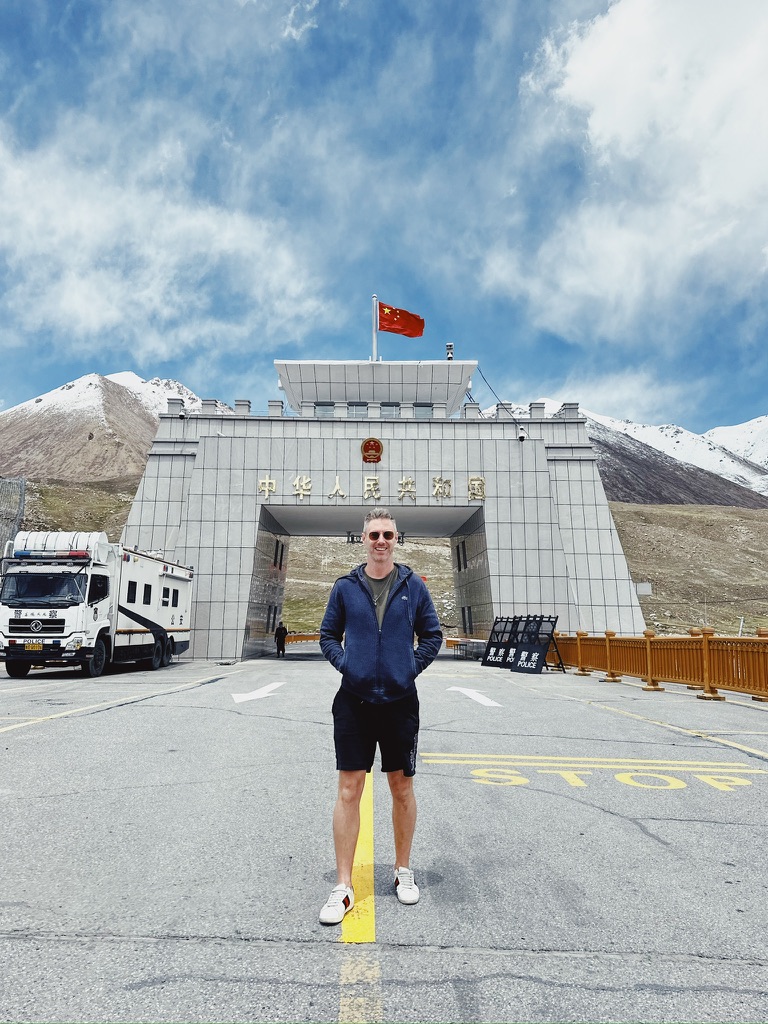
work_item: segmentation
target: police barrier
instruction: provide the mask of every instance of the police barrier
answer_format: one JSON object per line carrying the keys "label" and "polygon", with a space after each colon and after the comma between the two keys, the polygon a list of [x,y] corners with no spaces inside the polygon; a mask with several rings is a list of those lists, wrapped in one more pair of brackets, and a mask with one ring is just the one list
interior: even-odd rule
{"label": "police barrier", "polygon": [[[482,661],[484,666],[504,667],[513,671],[534,674],[540,673],[544,667],[556,667],[565,671],[554,637],[557,616],[531,615],[524,616],[520,615],[511,617],[497,617],[494,622]],[[556,666],[547,666],[547,658],[551,645],[556,653]]]}

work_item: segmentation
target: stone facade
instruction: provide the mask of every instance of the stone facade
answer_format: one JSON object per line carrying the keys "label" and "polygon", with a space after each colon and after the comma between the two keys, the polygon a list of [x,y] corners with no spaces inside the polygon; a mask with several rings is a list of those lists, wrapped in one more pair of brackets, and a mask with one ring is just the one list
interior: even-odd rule
{"label": "stone facade", "polygon": [[359,533],[365,513],[377,504],[396,514],[398,528],[408,536],[446,536],[451,540],[456,597],[464,634],[486,637],[496,615],[555,613],[562,631],[642,633],[644,621],[597,470],[595,456],[576,404],[566,404],[552,417],[534,402],[522,419],[503,405],[490,420],[466,397],[475,362],[276,362],[286,401],[271,402],[268,415],[251,415],[249,402],[237,401],[233,415],[223,415],[217,402],[205,402],[199,414],[186,415],[181,402],[172,401],[161,423],[123,535],[123,543],[160,551],[196,569],[193,657],[219,660],[253,656],[272,648],[270,638],[281,615],[291,536]]}

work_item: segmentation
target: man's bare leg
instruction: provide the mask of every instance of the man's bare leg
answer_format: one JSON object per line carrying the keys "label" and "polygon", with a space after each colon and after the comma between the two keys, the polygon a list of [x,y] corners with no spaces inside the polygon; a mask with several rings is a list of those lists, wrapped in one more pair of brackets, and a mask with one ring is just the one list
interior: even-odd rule
{"label": "man's bare leg", "polygon": [[360,803],[365,783],[366,771],[338,771],[338,794],[333,816],[333,831],[337,871],[337,882],[351,887],[352,870],[360,826]]}
{"label": "man's bare leg", "polygon": [[395,867],[408,867],[410,863],[411,848],[416,825],[417,809],[413,784],[413,777],[406,777],[402,770],[387,773],[388,780],[392,797],[392,815],[395,849]]}

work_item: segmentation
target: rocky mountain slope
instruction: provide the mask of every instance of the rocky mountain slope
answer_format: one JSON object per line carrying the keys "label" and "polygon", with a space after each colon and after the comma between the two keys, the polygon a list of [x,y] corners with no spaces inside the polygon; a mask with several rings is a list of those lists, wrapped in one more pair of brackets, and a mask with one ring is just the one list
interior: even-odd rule
{"label": "rocky mountain slope", "polygon": [[709,625],[724,634],[754,633],[758,626],[768,627],[768,560],[764,557],[768,544],[768,510],[711,505],[660,505],[611,503],[611,509],[634,582],[651,582],[651,597],[640,597],[640,603],[648,627],[659,633],[680,633],[692,626]]}
{"label": "rocky mountain slope", "polygon": [[[616,430],[596,420],[590,419],[587,426],[589,435],[596,452],[599,471],[607,497],[612,501],[654,505],[661,504],[710,505],[768,509],[768,494],[753,489],[714,472],[681,461],[625,433]],[[768,482],[768,471],[764,478]]]}
{"label": "rocky mountain slope", "polygon": [[[587,417],[587,430],[591,437],[602,429],[649,446],[681,463],[715,474],[725,479],[763,494],[768,494],[768,446],[763,452],[757,444],[752,446],[753,455],[747,454],[748,443],[747,436],[752,429],[749,424],[731,428],[718,428],[703,435],[695,434],[678,426],[668,424],[657,426],[634,423],[628,420],[619,420],[583,410],[583,414]],[[716,443],[714,436],[724,437],[723,443]]]}
{"label": "rocky mountain slope", "polygon": [[121,373],[107,377],[90,374],[0,414],[0,476],[21,477],[44,483],[98,484],[122,487],[135,486],[142,475],[148,453],[155,435],[160,413],[165,410],[168,396],[182,397],[191,409],[199,407],[200,399],[177,382],[157,380],[146,382],[133,373]]}
{"label": "rocky mountain slope", "polygon": [[[763,499],[768,495],[768,443],[765,452],[765,463],[759,463],[716,443],[708,436],[698,435],[674,425],[653,426],[616,419],[580,409],[580,413],[586,418],[586,430],[596,450],[601,478],[609,500],[652,504],[671,503],[726,505],[760,508],[768,507]],[[728,432],[731,444],[746,447],[748,442],[739,435],[738,428],[717,428]],[[547,415],[552,416],[559,410],[560,403],[541,397]],[[511,410],[524,426],[529,409],[514,405]],[[494,415],[494,406],[486,414]]]}

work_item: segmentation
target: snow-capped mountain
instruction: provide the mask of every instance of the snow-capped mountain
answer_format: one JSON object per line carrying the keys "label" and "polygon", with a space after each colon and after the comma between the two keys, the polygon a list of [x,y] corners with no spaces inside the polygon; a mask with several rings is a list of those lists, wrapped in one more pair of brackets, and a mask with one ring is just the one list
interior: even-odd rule
{"label": "snow-capped mountain", "polygon": [[758,465],[768,467],[768,416],[761,416],[741,424],[730,426],[716,427],[706,431],[703,437]]}
{"label": "snow-capped mountain", "polygon": [[41,412],[62,411],[72,415],[105,415],[105,395],[115,394],[106,382],[111,382],[123,388],[137,399],[143,408],[158,421],[161,413],[166,411],[168,398],[182,398],[188,411],[198,411],[202,404],[200,398],[182,384],[173,380],[154,378],[148,381],[131,371],[125,371],[103,376],[96,374],[88,374],[35,398],[0,413],[0,418],[14,414],[37,414]]}
{"label": "snow-capped mountain", "polygon": [[[590,436],[601,433],[594,430],[592,423],[600,424],[612,431],[624,434],[679,461],[718,475],[763,494],[768,494],[768,416],[738,426],[714,428],[702,436],[673,424],[653,425],[636,423],[627,419],[621,420],[580,408],[580,413],[588,419],[587,429]],[[547,415],[554,415],[561,403],[541,397]],[[527,416],[528,409],[517,406],[514,415]]]}
{"label": "snow-capped mountain", "polygon": [[[160,415],[166,412],[168,398],[180,398],[184,401],[186,410],[190,412],[199,411],[202,406],[201,399],[193,392],[180,382],[170,379],[153,378],[149,380],[145,380],[132,371],[125,371],[107,375],[107,379],[124,387],[138,398],[147,409],[151,413],[159,420]],[[222,403],[219,411],[230,411]]]}
{"label": "snow-capped mountain", "polygon": [[114,481],[136,481],[142,472],[156,431],[160,413],[166,409],[168,397],[182,398],[190,412],[200,408],[201,400],[179,382],[156,379],[145,381],[133,372],[123,372],[106,377],[96,374],[89,374],[33,399],[0,413],[0,476],[21,476],[42,482],[103,483]]}
{"label": "snow-capped mountain", "polygon": [[651,445],[593,419],[587,419],[587,430],[596,454],[598,467],[603,485],[609,500],[638,504],[671,505],[731,506],[756,509],[768,508],[768,496],[723,476],[664,453]]}
{"label": "snow-capped mountain", "polygon": [[737,449],[747,447],[740,432],[741,427],[715,428],[704,435],[696,434],[675,425],[654,426],[634,423],[628,420],[619,420],[582,409],[583,414],[591,420],[642,442],[682,462],[718,475],[763,494],[768,494],[768,416],[765,420],[764,459],[760,460]]}
{"label": "snow-capped mountain", "polygon": [[[674,425],[653,426],[609,417],[580,408],[580,413],[587,418],[587,432],[595,447],[602,480],[609,500],[655,504],[713,504],[746,507],[768,507],[768,444],[764,465],[746,458],[735,450],[741,441],[739,428],[717,428],[706,435],[698,435]],[[554,415],[562,403],[546,398],[538,398],[548,416]],[[728,435],[729,447],[712,439],[711,435],[723,430],[732,432]],[[524,421],[528,414],[528,406],[511,406],[512,413]],[[768,417],[765,417],[766,437],[768,442]],[[494,406],[483,415],[495,415]]]}

